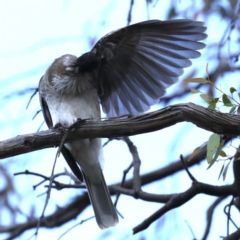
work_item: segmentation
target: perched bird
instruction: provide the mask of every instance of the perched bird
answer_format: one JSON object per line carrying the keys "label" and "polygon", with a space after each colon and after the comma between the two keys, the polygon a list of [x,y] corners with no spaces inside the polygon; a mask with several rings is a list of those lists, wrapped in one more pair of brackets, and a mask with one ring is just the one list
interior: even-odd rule
{"label": "perched bird", "polygon": [[[204,33],[206,29],[201,22],[183,19],[185,20],[173,20],[165,21],[153,20],[142,22],[122,28],[103,37],[96,43],[92,50],[79,57],[68,54],[56,59],[46,71],[39,84],[39,93],[42,110],[45,120],[50,129],[57,124],[71,126],[78,118],[100,120],[100,102],[104,113],[109,117],[127,114],[137,114],[148,110],[151,105],[158,103],[160,98],[164,95],[166,88],[175,83],[183,72],[183,68],[191,65],[190,58],[196,58],[201,55],[197,50],[204,48],[204,44],[199,42],[208,36]],[[101,139],[83,139],[65,143],[62,149],[62,153],[73,172],[80,180],[83,176],[99,227],[103,229],[113,226],[118,223],[118,217],[114,207],[101,169],[102,155]]]}

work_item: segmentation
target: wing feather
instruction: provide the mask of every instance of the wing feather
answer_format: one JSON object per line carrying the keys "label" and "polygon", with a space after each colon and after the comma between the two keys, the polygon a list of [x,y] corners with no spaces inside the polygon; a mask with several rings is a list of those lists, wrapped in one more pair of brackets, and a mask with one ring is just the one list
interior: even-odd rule
{"label": "wing feather", "polygon": [[96,77],[100,95],[99,95],[103,110],[109,117],[127,114],[136,114],[148,110],[150,106],[158,102],[160,98],[164,95],[166,88],[174,84],[183,73],[183,68],[188,67],[192,64],[189,59],[200,57],[200,53],[197,50],[204,48],[205,44],[198,42],[208,37],[204,32],[206,29],[201,22],[183,19],[184,20],[173,20],[167,21],[151,20],[132,25],[118,30],[107,35],[98,41],[92,50],[102,61],[98,67]]}

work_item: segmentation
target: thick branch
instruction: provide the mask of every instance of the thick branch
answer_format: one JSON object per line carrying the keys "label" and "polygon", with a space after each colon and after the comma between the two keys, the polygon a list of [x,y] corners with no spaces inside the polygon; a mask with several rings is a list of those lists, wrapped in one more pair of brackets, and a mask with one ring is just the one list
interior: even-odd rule
{"label": "thick branch", "polygon": [[[84,194],[77,198],[71,203],[65,207],[62,207],[60,211],[55,212],[45,218],[45,220],[41,222],[41,226],[49,227],[58,226],[74,218],[82,212],[90,203],[87,194]],[[140,176],[142,185],[148,184],[154,181],[162,179],[179,171],[183,169],[183,165],[180,161],[176,161],[168,166]],[[11,237],[16,237],[26,230],[36,227],[38,219],[33,219],[28,221],[28,223],[18,224],[11,226],[0,226],[0,232],[11,232]],[[120,183],[110,186],[109,190],[112,195],[119,193],[131,196],[136,196],[135,191],[130,188],[133,186],[133,179],[125,181],[123,187]],[[145,201],[165,203],[169,201],[173,195],[172,194],[164,195],[146,193],[141,191],[137,197]],[[192,166],[200,162],[205,159],[206,151],[206,145],[196,154],[190,162],[186,161],[185,164]],[[228,191],[231,192],[231,186],[223,187],[216,187],[212,186],[213,191],[209,188],[207,192],[211,191],[218,196],[220,192],[224,191],[224,192]],[[79,185],[71,185],[70,187],[74,187],[79,188]],[[184,158],[185,160],[189,158],[189,156]],[[202,193],[203,192],[200,187],[199,189]],[[205,187],[205,192],[208,187]]]}
{"label": "thick branch", "polygon": [[[41,222],[41,226],[49,227],[45,224],[49,222],[49,226],[53,227],[54,224],[52,224],[54,219],[57,218],[55,222],[55,226],[59,226],[65,223],[71,219],[76,218],[90,203],[87,194],[83,194],[74,200],[70,204],[65,207],[61,207],[61,211],[54,212],[54,213],[46,217],[46,220]],[[167,166],[151,172],[140,176],[141,180],[142,186],[151,183],[155,181],[160,180],[183,169],[183,164],[179,161],[175,161]],[[16,237],[26,230],[36,227],[38,219],[33,219],[28,221],[28,223],[17,224],[13,226],[4,226],[0,225],[0,233],[7,232],[11,232],[12,236]],[[123,188],[121,187],[121,183],[116,184],[109,187],[111,195],[118,193],[121,189],[121,193],[131,195],[129,190],[133,185],[133,179],[130,179],[125,182]],[[205,159],[206,151],[206,147],[204,147],[196,154],[190,162],[185,163],[189,166],[193,166],[198,163]],[[159,201],[164,203],[169,200],[169,196],[165,195],[160,199],[158,195],[149,195],[142,192],[141,197],[146,201]],[[79,188],[79,185],[72,185],[67,187],[75,188],[73,187]],[[184,158],[189,159],[189,156]],[[56,189],[61,189],[60,187]]]}
{"label": "thick branch", "polygon": [[[176,194],[172,194],[172,195],[167,203],[161,208],[133,229],[133,234],[135,234],[149,227],[149,225],[161,217],[167,212],[184,204],[194,197],[198,194],[203,193],[207,195],[216,196],[220,196],[237,195],[236,191],[235,190],[234,185],[222,186],[213,186],[211,185],[198,182],[193,182],[191,187],[189,189],[182,193]],[[162,194],[158,196],[162,198]],[[158,199],[161,200],[163,199]]]}
{"label": "thick branch", "polygon": [[[65,207],[62,207],[53,213],[55,214],[50,215],[43,220],[41,222],[41,226],[49,228],[54,228],[52,227],[60,226],[65,223],[77,217],[79,213],[83,211],[90,203],[87,194],[83,194],[75,199],[75,200]],[[0,233],[11,233],[11,237],[8,239],[12,239],[18,236],[26,230],[37,227],[38,219],[30,219],[25,223],[17,224],[9,226],[0,226]]]}
{"label": "thick branch", "polygon": [[[240,135],[240,120],[238,115],[226,114],[218,112],[198,106],[192,103],[188,104],[180,104],[167,107],[155,112],[124,118],[112,119],[104,121],[93,121],[89,120],[85,121],[80,121],[79,125],[79,129],[75,130],[68,134],[66,141],[69,141],[82,138],[90,138],[103,137],[110,138],[122,136],[127,136],[145,133],[159,130],[184,121],[191,122],[201,128],[220,134],[226,134],[235,136]],[[43,131],[38,133],[22,135],[0,142],[0,159],[10,157],[29,152],[51,147],[58,146],[66,130],[64,129],[50,129],[52,130]]]}

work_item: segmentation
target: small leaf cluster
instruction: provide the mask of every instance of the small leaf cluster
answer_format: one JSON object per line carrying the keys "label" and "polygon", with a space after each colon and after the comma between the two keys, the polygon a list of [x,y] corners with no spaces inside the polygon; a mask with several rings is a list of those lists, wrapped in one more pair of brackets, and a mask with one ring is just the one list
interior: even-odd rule
{"label": "small leaf cluster", "polygon": [[229,91],[230,95],[228,95],[214,85],[213,84],[210,80],[208,80],[201,78],[195,78],[191,79],[188,79],[184,81],[191,83],[210,84],[215,88],[221,93],[222,93],[222,96],[214,98],[204,93],[197,89],[193,88],[191,88],[191,91],[193,94],[200,93],[200,97],[208,104],[208,108],[211,109],[215,110],[217,106],[218,103],[220,103],[227,107],[231,107],[229,111],[229,113],[235,113],[238,106],[240,105],[239,100],[237,100],[234,94],[235,93],[237,93],[238,97],[239,98],[240,98],[240,94],[234,87],[230,87]]}
{"label": "small leaf cluster", "polygon": [[[184,80],[187,82],[192,83],[206,84],[210,84],[221,93],[221,97],[216,97],[214,98],[204,93],[197,89],[193,88],[190,90],[194,94],[199,93],[201,98],[208,104],[208,108],[211,109],[216,110],[220,104],[226,107],[230,107],[229,113],[232,114],[236,113],[239,108],[240,104],[236,98],[237,95],[240,100],[240,94],[234,87],[230,87],[228,95],[221,90],[217,87],[209,80],[201,78],[195,78],[191,79]],[[219,174],[219,179],[222,175],[224,181],[225,180],[227,171],[230,163],[234,156],[227,156],[226,152],[223,149],[225,142],[224,137],[219,135],[220,134],[213,133],[209,138],[206,144],[207,148],[206,158],[209,165],[207,169],[209,169],[216,161],[220,161],[221,156],[223,161],[223,165]],[[203,146],[198,147],[193,151],[188,160],[190,161],[197,153]],[[240,149],[238,148],[235,150],[240,151]],[[239,159],[234,159],[237,160]]]}

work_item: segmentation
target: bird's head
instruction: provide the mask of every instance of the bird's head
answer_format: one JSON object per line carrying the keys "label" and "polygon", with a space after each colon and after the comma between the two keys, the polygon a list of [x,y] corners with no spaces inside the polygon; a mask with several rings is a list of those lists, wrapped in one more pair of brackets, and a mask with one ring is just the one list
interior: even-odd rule
{"label": "bird's head", "polygon": [[76,77],[76,76],[78,73],[77,58],[76,56],[68,54],[66,54],[54,60],[54,61],[50,66],[48,70],[48,73],[51,75],[50,78],[53,79],[56,77],[58,78],[61,77]]}
{"label": "bird's head", "polygon": [[86,89],[90,87],[91,83],[91,75],[92,71],[97,68],[100,61],[94,53],[89,52],[84,54],[78,58],[76,56],[68,54],[62,56],[54,60],[55,61],[51,64],[46,73],[47,78],[51,86],[53,86],[57,92],[59,92],[62,94],[67,93],[71,93],[73,94],[85,91]]}

